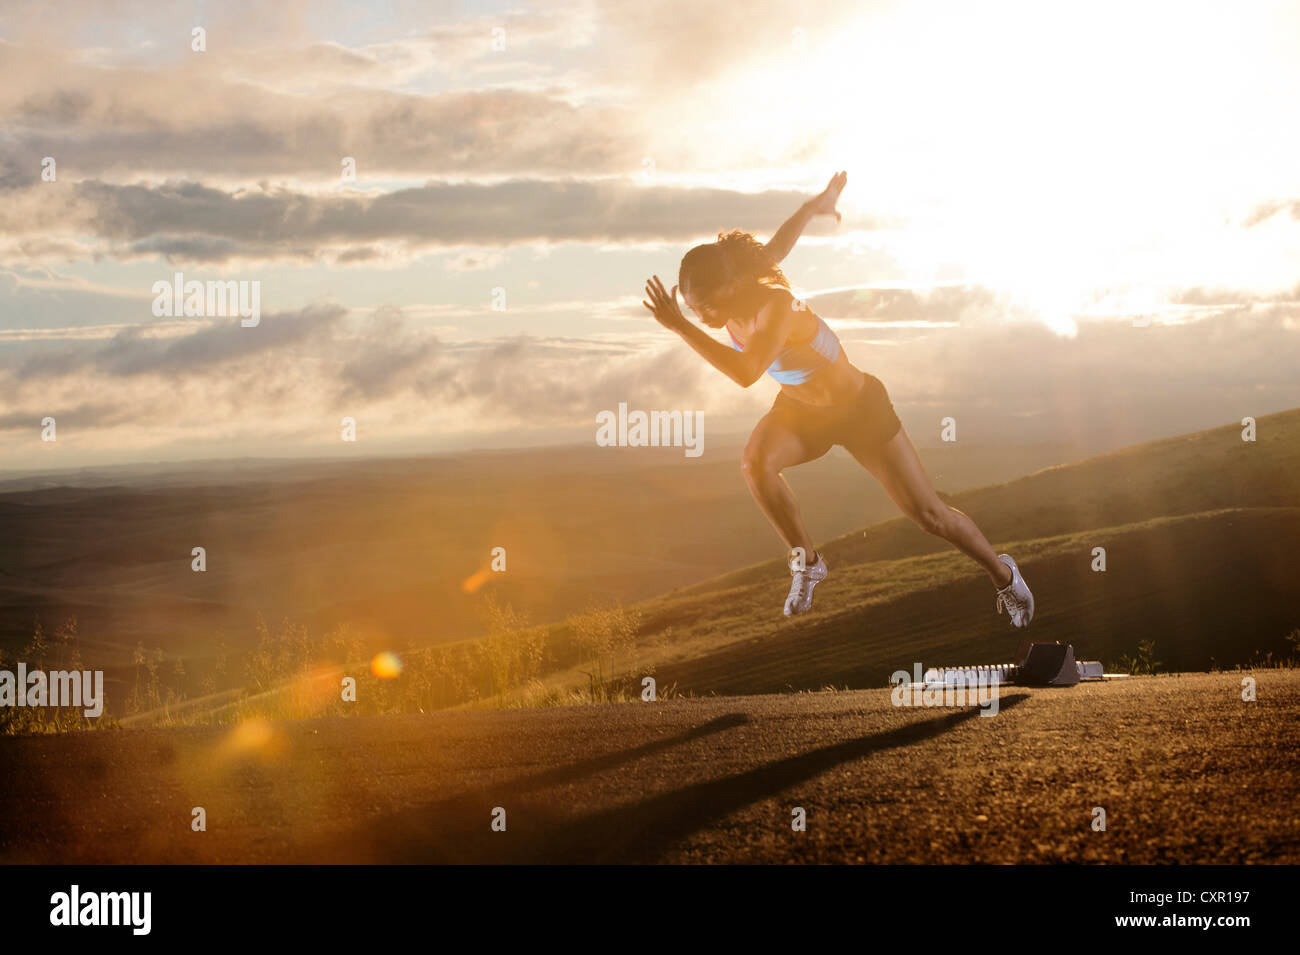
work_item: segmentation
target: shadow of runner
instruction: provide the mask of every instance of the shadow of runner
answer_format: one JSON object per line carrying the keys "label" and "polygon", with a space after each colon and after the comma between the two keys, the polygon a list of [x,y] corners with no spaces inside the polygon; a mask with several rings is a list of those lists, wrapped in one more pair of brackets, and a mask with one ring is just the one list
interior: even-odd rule
{"label": "shadow of runner", "polygon": [[[527,861],[541,863],[651,863],[676,841],[735,810],[803,782],[842,763],[885,750],[910,745],[945,733],[979,715],[978,707],[821,748],[717,780],[698,783],[631,806],[611,808],[563,823]],[[1005,710],[1028,698],[1027,693],[999,699],[999,710]]]}
{"label": "shadow of runner", "polygon": [[[751,722],[746,713],[725,714],[686,731],[616,752],[597,756],[470,791],[412,809],[384,816],[337,841],[305,849],[303,861],[352,862],[370,861],[403,864],[508,861],[497,858],[501,834],[489,831],[490,810],[505,801],[518,806],[517,796],[537,789],[563,785]],[[506,805],[509,822],[512,805]],[[487,853],[494,858],[477,858]]]}
{"label": "shadow of runner", "polygon": [[[744,806],[792,787],[843,763],[889,749],[910,745],[948,732],[980,714],[973,708],[832,745],[719,779],[697,783],[632,804],[574,816],[560,809],[562,794],[543,800],[518,798],[529,790],[568,781],[748,720],[744,714],[729,714],[682,735],[626,751],[465,794],[380,819],[325,849],[331,861],[369,861],[410,864],[563,864],[652,862],[676,841]],[[494,806],[507,808],[507,832],[489,831],[490,812]],[[1022,693],[999,700],[1002,711],[1029,697]]]}

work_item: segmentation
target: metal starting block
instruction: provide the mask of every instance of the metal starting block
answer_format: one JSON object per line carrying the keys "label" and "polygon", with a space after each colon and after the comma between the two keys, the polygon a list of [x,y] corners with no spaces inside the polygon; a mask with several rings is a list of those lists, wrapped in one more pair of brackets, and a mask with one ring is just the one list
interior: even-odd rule
{"label": "metal starting block", "polygon": [[1100,661],[1075,661],[1073,647],[1068,644],[1037,642],[1026,639],[1020,643],[1014,662],[1007,664],[952,667],[931,667],[924,671],[923,686],[961,685],[966,686],[990,685],[995,678],[1000,685],[1013,684],[1029,686],[1071,686],[1080,682],[1124,678],[1128,674],[1106,674]]}

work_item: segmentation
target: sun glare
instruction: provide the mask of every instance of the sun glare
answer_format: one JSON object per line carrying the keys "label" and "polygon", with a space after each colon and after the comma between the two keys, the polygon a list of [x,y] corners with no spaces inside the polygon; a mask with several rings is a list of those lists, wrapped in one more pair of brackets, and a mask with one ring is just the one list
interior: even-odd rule
{"label": "sun glare", "polygon": [[[1212,280],[1231,285],[1260,280],[1261,263],[1242,248],[1192,266],[1172,248],[1224,246],[1225,222],[1269,192],[1286,196],[1300,187],[1300,133],[1278,127],[1296,83],[1279,40],[1261,49],[1260,5],[1212,7],[1159,2],[1134,4],[1103,0],[1098,8],[1025,2],[900,4],[838,25],[805,29],[787,55],[760,57],[704,95],[706,111],[728,101],[727,141],[710,148],[736,150],[745,145],[786,156],[813,153],[808,169],[850,169],[851,186],[840,203],[844,213],[900,220],[908,239],[890,244],[899,276],[925,283],[956,262],[969,280],[1013,295],[1058,334],[1073,334],[1099,289],[1134,283],[1160,288]],[[1272,258],[1273,281],[1282,283],[1288,263]]]}

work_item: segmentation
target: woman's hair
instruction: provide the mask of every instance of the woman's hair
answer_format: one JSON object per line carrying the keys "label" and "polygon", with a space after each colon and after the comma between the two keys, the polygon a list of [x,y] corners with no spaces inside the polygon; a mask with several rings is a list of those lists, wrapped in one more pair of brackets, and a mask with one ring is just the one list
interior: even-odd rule
{"label": "woman's hair", "polygon": [[733,279],[739,279],[743,285],[750,281],[760,285],[789,288],[789,283],[777,263],[766,253],[765,248],[751,233],[734,228],[731,232],[720,233],[716,242],[696,246],[687,252],[680,265],[678,284],[683,297],[689,289],[706,294]]}

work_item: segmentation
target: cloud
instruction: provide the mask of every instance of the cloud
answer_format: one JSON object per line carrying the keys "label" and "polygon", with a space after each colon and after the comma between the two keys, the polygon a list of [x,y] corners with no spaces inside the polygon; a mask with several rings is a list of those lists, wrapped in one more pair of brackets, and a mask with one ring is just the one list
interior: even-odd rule
{"label": "cloud", "polygon": [[[266,314],[256,328],[244,328],[235,320],[200,325],[186,333],[154,338],[146,328],[128,326],[109,339],[37,340],[11,345],[0,371],[0,418],[13,430],[29,429],[46,414],[75,415],[82,426],[102,426],[97,439],[111,446],[114,428],[148,428],[177,440],[199,440],[202,434],[226,434],[256,427],[259,434],[283,433],[290,444],[302,440],[306,420],[318,429],[321,415],[364,415],[370,423],[389,416],[406,435],[483,430],[516,425],[587,423],[597,410],[630,400],[649,406],[675,406],[685,392],[702,393],[710,370],[662,337],[637,346],[589,339],[522,336],[445,344],[427,330],[412,326],[402,310],[389,305],[361,320],[336,306],[316,305],[297,312]],[[114,401],[91,418],[84,393],[112,394]]]}
{"label": "cloud", "polygon": [[44,377],[69,375],[83,371],[114,378],[155,375],[178,378],[200,373],[231,363],[305,344],[326,337],[338,324],[347,312],[339,306],[311,306],[295,312],[266,313],[258,326],[245,328],[235,319],[203,324],[190,334],[171,338],[152,337],[146,325],[127,326],[102,345],[66,344],[59,348],[42,347],[16,366],[16,378],[29,384]]}
{"label": "cloud", "polygon": [[[305,94],[282,92],[224,76],[213,68],[189,62],[150,70],[87,67],[58,50],[24,48],[0,41],[0,70],[7,78],[0,95],[0,118],[8,131],[0,143],[0,185],[7,189],[34,179],[41,156],[55,157],[62,175],[77,179],[182,176],[225,179],[293,178],[337,183],[343,156],[354,157],[361,182],[376,182],[394,176],[523,174],[538,175],[607,174],[636,170],[640,161],[636,114],[623,106],[590,104],[579,107],[553,92],[506,88],[452,88],[429,94],[349,85],[339,89],[314,86]],[[212,60],[229,67],[226,57]]]}
{"label": "cloud", "polygon": [[1284,211],[1288,212],[1293,220],[1300,220],[1300,200],[1270,200],[1270,201],[1258,204],[1249,211],[1242,221],[1242,225],[1248,228],[1256,226],[1270,219],[1278,213]]}
{"label": "cloud", "polygon": [[[954,138],[943,54],[905,21],[857,22],[880,4],[848,0],[729,0],[685,6],[673,0],[558,0],[483,12],[395,0],[380,13],[344,3],[155,4],[136,0],[69,0],[53,18],[41,4],[10,4],[0,16],[0,237],[0,297],[24,327],[0,338],[0,423],[22,431],[54,408],[79,418],[84,439],[133,451],[167,442],[269,435],[295,449],[336,428],[339,412],[366,416],[365,433],[405,435],[422,446],[445,432],[586,424],[597,409],[629,404],[762,413],[772,384],[739,391],[671,335],[651,336],[637,295],[575,307],[576,298],[618,295],[598,250],[563,249],[547,267],[546,300],[504,318],[445,301],[398,308],[370,300],[392,286],[368,274],[446,249],[432,285],[463,302],[478,270],[498,270],[511,289],[538,282],[510,248],[703,242],[731,226],[761,231],[783,220],[808,194],[756,185],[803,181],[799,163],[824,161],[831,142],[869,167],[863,203],[918,212],[905,223],[846,219],[836,232],[898,226],[857,262],[816,261],[828,284],[937,274],[938,262],[959,261],[971,284],[829,290],[811,299],[818,312],[837,322],[850,355],[886,381],[903,415],[976,409],[1001,423],[1055,416],[1072,427],[1113,422],[1163,401],[1175,423],[1179,405],[1231,417],[1295,394],[1292,356],[1300,323],[1300,287],[1262,292],[1266,279],[1292,272],[1293,249],[1264,229],[1227,231],[1252,239],[1251,254],[1214,256],[1213,239],[1191,234],[1169,272],[1078,265],[1094,289],[1058,288],[1025,250],[1068,263],[1079,249],[1044,238],[990,204],[991,245],[1012,250],[988,269],[925,247],[933,224],[964,237],[962,175],[978,182],[980,129],[1012,116],[1017,106],[972,100],[971,125]],[[280,286],[298,305],[318,292],[328,267],[344,267],[354,310],[320,304],[266,314],[256,330],[232,322],[149,323],[147,264],[157,262],[323,265]],[[793,30],[806,30],[811,49],[838,33],[848,49],[874,38],[921,38],[899,96],[865,97],[820,79],[865,76],[852,57],[799,62],[791,55]],[[1094,297],[1095,312],[1070,341],[1023,324],[1033,310],[1013,295],[1018,280],[1058,311]],[[1282,198],[1255,205],[1237,224],[1291,229],[1300,200]],[[789,104],[804,93],[844,101],[843,129],[818,100],[804,114]],[[1123,317],[1131,309],[1194,322],[1135,329]],[[190,54],[186,41],[198,15],[209,30],[209,54]],[[612,340],[566,333],[627,316]],[[1255,269],[1215,270],[1214,262],[1254,263],[1265,245],[1280,253]],[[1041,205],[1072,228],[1080,210],[1055,204],[1050,189]],[[934,172],[934,195],[908,182],[908,165]],[[439,339],[426,325],[454,320],[468,340]],[[1290,180],[1275,176],[1258,195],[1294,196]],[[58,181],[40,181],[40,159],[57,158]],[[659,181],[636,179],[645,155],[655,159]],[[340,181],[342,157],[357,159],[358,181]],[[39,268],[58,260],[80,263],[61,276]],[[491,46],[493,28],[504,28],[505,50]],[[102,323],[78,337],[68,324]]]}
{"label": "cloud", "polygon": [[[0,419],[11,430],[31,429],[45,414],[76,418],[80,432],[110,447],[132,429],[195,442],[210,434],[279,435],[286,450],[310,445],[344,413],[366,420],[368,434],[428,443],[448,434],[584,426],[598,411],[624,402],[639,408],[691,408],[758,421],[775,391],[768,381],[748,390],[737,389],[673,336],[648,337],[639,343],[533,336],[448,343],[411,324],[401,308],[383,307],[363,322],[335,306],[317,306],[298,312],[264,316],[261,326],[205,325],[173,338],[154,339],[133,328],[107,340],[25,342],[25,359],[0,365]],[[1062,339],[1037,326],[978,323],[901,338],[888,350],[845,337],[845,347],[855,364],[884,380],[901,415],[918,424],[949,414],[979,425],[964,432],[968,439],[992,442],[1068,440],[1083,433],[1096,437],[1158,419],[1166,434],[1300,405],[1293,358],[1300,331],[1300,302],[1221,314],[1195,323],[1137,328],[1122,322],[1086,324],[1075,339]],[[87,393],[113,396],[91,402]]]}
{"label": "cloud", "polygon": [[[85,29],[102,28],[101,52],[69,49],[66,34],[50,28],[50,18],[20,15],[8,19],[7,40],[0,40],[0,118],[12,142],[0,145],[0,189],[30,180],[30,156],[54,156],[74,177],[126,181],[146,175],[225,180],[273,177],[337,182],[340,158],[354,156],[363,179],[453,174],[534,176],[627,174],[639,168],[648,137],[646,108],[688,93],[746,66],[789,56],[795,28],[816,34],[863,11],[858,0],[809,0],[795,11],[783,0],[728,0],[684,6],[674,0],[602,0],[598,2],[553,2],[535,7],[439,17],[422,8],[389,11],[395,22],[350,45],[337,41],[357,11],[338,10],[339,22],[286,4],[275,10],[239,3],[204,12],[210,52],[193,55],[187,45],[196,14],[186,3],[145,11],[134,3],[123,7],[132,27],[92,6],[73,16]],[[493,30],[504,30],[505,49],[493,48]],[[330,22],[318,38],[310,35],[313,21]]]}
{"label": "cloud", "polygon": [[732,226],[759,227],[785,219],[807,196],[783,189],[749,194],[726,189],[647,185],[627,180],[511,180],[497,183],[434,183],[384,194],[309,194],[282,188],[224,190],[194,182],[122,185],[98,181],[79,182],[54,193],[52,184],[38,184],[0,210],[0,235],[20,236],[59,229],[104,240],[100,253],[123,259],[163,256],[174,262],[224,262],[236,259],[312,259],[331,249],[343,255],[378,241],[400,242],[410,249],[464,245],[506,245],[531,241],[631,242],[684,241],[709,236]]}
{"label": "cloud", "polygon": [[420,337],[406,328],[401,310],[392,306],[386,306],[374,311],[362,334],[352,344],[353,355],[339,371],[341,400],[371,400],[396,394],[406,385],[412,372],[427,366],[440,352],[440,343],[432,336]]}
{"label": "cloud", "polygon": [[839,290],[807,296],[809,304],[819,314],[826,318],[855,319],[871,322],[959,322],[1010,314],[1012,309],[1005,299],[993,290],[976,285],[953,284],[916,288],[860,288]]}
{"label": "cloud", "polygon": [[[792,6],[787,0],[711,0],[707,3],[682,4],[676,0],[625,1],[601,4],[597,53],[604,52],[600,70],[648,78],[659,95],[670,96],[696,88],[754,62],[788,61],[793,55],[794,31],[799,28],[812,39],[883,3],[858,0],[808,0]],[[751,94],[761,101],[765,91],[758,85]]]}
{"label": "cloud", "polygon": [[443,263],[446,269],[453,272],[465,272],[482,270],[492,268],[501,263],[504,257],[501,253],[465,252]]}
{"label": "cloud", "polygon": [[56,441],[60,427],[66,433],[69,426],[76,428],[110,428],[133,420],[136,415],[132,409],[119,403],[105,402],[95,402],[55,408],[52,404],[44,410],[35,405],[28,411],[0,411],[0,432],[29,432],[35,436],[42,428],[42,420],[48,416],[55,416]]}

